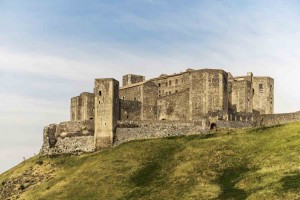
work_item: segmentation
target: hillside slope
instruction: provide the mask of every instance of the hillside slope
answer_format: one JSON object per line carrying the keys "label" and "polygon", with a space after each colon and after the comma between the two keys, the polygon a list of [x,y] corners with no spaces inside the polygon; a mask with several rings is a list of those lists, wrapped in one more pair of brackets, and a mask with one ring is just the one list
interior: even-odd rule
{"label": "hillside slope", "polygon": [[42,158],[34,157],[24,162],[0,176],[0,190],[2,197],[14,194],[22,199],[47,199],[51,200],[66,199],[78,200],[87,199],[103,200],[118,199],[151,199],[155,200],[180,199],[300,199],[300,123],[268,128],[252,129],[235,131],[219,132],[209,137],[194,136],[147,140],[130,142],[102,152],[87,155],[75,156],[62,156],[51,158]]}

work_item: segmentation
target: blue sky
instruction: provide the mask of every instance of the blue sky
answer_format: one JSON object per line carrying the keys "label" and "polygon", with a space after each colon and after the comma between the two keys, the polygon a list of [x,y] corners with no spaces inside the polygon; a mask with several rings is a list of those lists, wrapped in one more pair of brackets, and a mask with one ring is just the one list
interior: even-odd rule
{"label": "blue sky", "polygon": [[148,79],[164,73],[170,74],[190,68],[221,68],[235,75],[244,75],[250,70],[256,75],[267,75],[275,78],[275,112],[288,112],[300,110],[300,92],[299,87],[300,61],[300,8],[299,1],[253,1],[221,1],[143,0],[53,0],[49,1],[33,0],[0,0],[0,127],[0,173],[21,161],[23,157],[29,157],[38,152],[42,142],[42,130],[45,125],[69,120],[69,105],[70,97],[75,96],[84,91],[92,91],[94,78],[111,77],[121,80],[122,75],[129,73],[144,74]]}

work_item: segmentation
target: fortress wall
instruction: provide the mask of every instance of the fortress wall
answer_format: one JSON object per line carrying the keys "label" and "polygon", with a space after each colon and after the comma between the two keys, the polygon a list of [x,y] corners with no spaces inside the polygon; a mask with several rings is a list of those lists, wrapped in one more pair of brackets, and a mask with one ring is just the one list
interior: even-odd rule
{"label": "fortress wall", "polygon": [[42,148],[40,152],[43,156],[44,155],[71,154],[83,152],[94,152],[94,123],[92,119],[87,121],[65,122],[58,124],[52,124],[44,128],[43,135],[43,143]]}
{"label": "fortress wall", "polygon": [[253,89],[254,93],[253,98],[253,109],[258,111],[262,114],[273,114],[274,112],[274,81],[272,78],[268,77],[253,77]]}
{"label": "fortress wall", "polygon": [[156,122],[148,121],[142,121],[138,122],[119,122],[118,127],[114,140],[114,145],[118,145],[127,141],[145,139],[154,138],[171,137],[175,136],[195,134],[199,133],[199,134],[203,132],[202,124],[195,125],[191,122],[177,121],[168,122],[162,121],[154,121]]}
{"label": "fortress wall", "polygon": [[168,76],[162,76],[158,78],[150,80],[150,81],[155,83],[158,87],[158,96],[163,97],[163,96],[167,96],[174,93],[183,91],[186,87],[189,87],[189,82],[188,78],[189,74],[187,73],[179,73],[181,74],[177,74]]}
{"label": "fortress wall", "polygon": [[94,119],[94,94],[92,93],[84,92],[86,93],[82,93],[80,96],[82,102],[81,107],[80,106],[82,117],[81,115],[81,120],[85,120]]}
{"label": "fortress wall", "polygon": [[158,120],[164,120],[162,119],[169,120],[188,120],[189,118],[189,90],[187,90],[180,92],[176,93],[163,97],[159,98],[157,103],[158,111]]}
{"label": "fortress wall", "polygon": [[130,87],[124,87],[119,89],[119,99],[133,101],[137,101],[141,102],[142,98],[141,96],[142,94],[141,90],[142,84],[140,84]]}
{"label": "fortress wall", "polygon": [[80,109],[81,101],[80,96],[76,96],[76,97],[71,98],[71,107],[70,120],[72,121],[76,121],[81,120],[81,114]]}
{"label": "fortress wall", "polygon": [[142,85],[142,103],[141,116],[141,120],[156,120],[157,118],[157,103],[158,93],[157,95],[158,88],[156,84],[152,82],[147,82]]}
{"label": "fortress wall", "polygon": [[223,111],[228,111],[228,74],[222,70],[212,70],[207,69],[201,70],[193,71],[190,76],[190,107],[191,119],[194,120],[210,112]]}
{"label": "fortress wall", "polygon": [[58,138],[54,147],[50,148],[49,146],[43,145],[43,146],[40,152],[41,155],[53,155],[68,154],[72,154],[89,153],[94,152],[94,136],[82,136],[78,137],[74,137]]}
{"label": "fortress wall", "polygon": [[[182,120],[178,121],[141,121],[137,122],[137,121],[118,122],[118,127],[115,135],[114,142],[114,146],[118,145],[122,143],[134,140],[148,139],[155,138],[161,138],[179,136],[187,135],[204,134],[208,133],[210,128],[210,124],[207,124],[206,118],[195,122]],[[243,128],[252,127],[252,122],[230,121],[217,121],[217,128]]]}
{"label": "fortress wall", "polygon": [[141,102],[137,101],[124,100],[120,100],[120,120],[124,120],[124,121],[128,120],[133,121],[137,121],[141,120]]}
{"label": "fortress wall", "polygon": [[85,92],[81,94],[79,96],[71,98],[71,113],[70,120],[73,121],[79,121],[93,119],[94,117],[94,94],[92,93]]}
{"label": "fortress wall", "polygon": [[253,122],[249,121],[246,121],[245,118],[240,119],[239,121],[218,121],[217,123],[217,127],[220,128],[248,128],[253,127]]}
{"label": "fortress wall", "polygon": [[242,80],[244,81],[233,81],[229,83],[229,103],[230,109],[231,111],[240,112],[252,112],[252,85],[250,81]]}
{"label": "fortress wall", "polygon": [[145,76],[130,74],[126,74],[128,75],[123,76],[123,81],[122,86],[126,86],[128,85],[137,83],[145,81]]}
{"label": "fortress wall", "polygon": [[84,121],[78,121],[74,122],[74,121],[67,122],[63,122],[59,124],[56,126],[55,137],[70,137],[79,136],[94,135],[94,120],[86,120]]}
{"label": "fortress wall", "polygon": [[251,113],[229,113],[228,118],[229,121],[232,122],[240,122],[252,124],[252,126],[256,126],[259,125],[259,113],[255,112]]}
{"label": "fortress wall", "polygon": [[274,125],[283,124],[294,122],[299,122],[300,120],[300,112],[294,112],[296,113],[291,113],[275,114],[271,114],[261,115],[260,118],[260,124],[266,126],[270,126]]}
{"label": "fortress wall", "polygon": [[116,79],[109,78],[105,79],[95,79],[95,85],[94,89],[95,97],[95,143],[96,150],[102,150],[100,149],[111,147],[113,143],[113,139],[117,126],[117,121],[120,115],[119,93],[119,83]]}

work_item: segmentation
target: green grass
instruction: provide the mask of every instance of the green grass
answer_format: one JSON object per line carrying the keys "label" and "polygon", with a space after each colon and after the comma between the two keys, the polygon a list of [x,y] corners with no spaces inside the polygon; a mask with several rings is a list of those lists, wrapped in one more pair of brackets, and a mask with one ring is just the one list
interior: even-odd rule
{"label": "green grass", "polygon": [[157,200],[178,199],[182,200],[195,199],[300,199],[300,123],[286,125],[267,128],[223,131],[206,138],[195,136],[179,137],[138,141],[134,141],[97,153],[78,156],[61,156],[49,158],[41,158],[35,157],[24,162],[0,176],[0,183],[11,177],[15,177],[31,166],[36,166],[38,160],[44,160],[40,172],[45,173],[50,170],[48,166],[52,163],[55,170],[51,179],[29,188],[22,194],[21,199],[70,199],[74,200],[91,199],[99,200],[122,199],[148,199]]}

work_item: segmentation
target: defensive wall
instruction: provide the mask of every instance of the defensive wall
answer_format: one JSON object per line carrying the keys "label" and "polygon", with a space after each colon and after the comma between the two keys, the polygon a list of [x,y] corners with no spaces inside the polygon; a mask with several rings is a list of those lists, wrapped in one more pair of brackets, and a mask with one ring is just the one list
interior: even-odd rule
{"label": "defensive wall", "polygon": [[260,121],[262,126],[270,126],[284,124],[289,123],[296,122],[300,121],[300,112],[294,112],[296,113],[291,113],[273,114],[268,114],[260,115]]}
{"label": "defensive wall", "polygon": [[[261,115],[257,114],[242,113],[230,114],[227,120],[220,119],[220,115],[213,115],[198,121],[186,121],[182,120],[174,121],[168,121],[164,120],[156,121],[118,121],[116,132],[115,132],[112,147],[129,141],[145,139],[171,137],[186,135],[199,135],[209,133],[212,124],[216,124],[217,129],[224,128],[246,128],[268,126],[283,124],[300,121],[300,112],[295,113],[275,114],[269,114]],[[94,152],[95,150],[94,137],[94,120],[85,120],[87,121],[69,122],[63,122],[59,124],[52,124],[44,128],[43,145],[40,153],[44,155],[71,154]]]}
{"label": "defensive wall", "polygon": [[[94,124],[94,120],[87,120],[89,121],[75,122],[63,122],[59,124],[52,124],[44,128],[43,141],[43,145],[40,153],[43,155],[72,154],[95,152],[95,146],[94,141],[95,135]],[[198,121],[145,121],[118,121],[117,126],[113,141],[113,146],[115,146],[128,141],[146,139],[170,137],[188,135],[205,134],[209,132],[211,123],[206,119]],[[220,121],[215,123],[218,128],[237,128],[252,127],[252,122],[247,123],[239,121]]]}
{"label": "defensive wall", "polygon": [[205,134],[214,128],[240,128],[277,125],[291,122],[300,121],[300,113],[274,114],[274,80],[269,77],[255,77],[251,72],[244,76],[234,77],[230,73],[217,69],[203,69],[197,70],[189,69],[184,72],[170,75],[163,75],[146,81],[144,76],[131,74],[123,76],[123,85],[119,88],[119,82],[113,78],[96,79],[93,93],[85,92],[71,99],[70,122],[63,122],[59,124],[52,124],[44,128],[43,145],[40,153],[44,155],[69,154],[87,152],[92,152],[117,145],[132,140],[167,137],[196,134]]}

